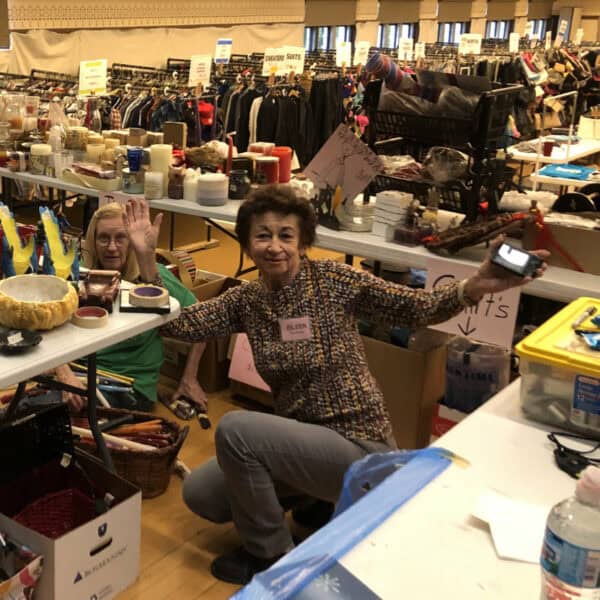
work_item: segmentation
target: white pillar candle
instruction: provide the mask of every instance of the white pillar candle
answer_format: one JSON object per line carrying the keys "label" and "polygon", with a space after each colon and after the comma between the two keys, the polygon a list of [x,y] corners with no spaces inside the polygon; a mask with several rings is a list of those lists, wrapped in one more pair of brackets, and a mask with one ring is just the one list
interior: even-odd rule
{"label": "white pillar candle", "polygon": [[88,144],[86,148],[86,161],[93,163],[99,163],[101,155],[103,154],[106,149],[105,144]]}
{"label": "white pillar candle", "polygon": [[45,172],[49,157],[52,152],[52,147],[48,144],[43,144],[32,144],[30,151],[30,172],[34,174],[43,175]]}
{"label": "white pillar candle", "polygon": [[23,121],[24,128],[25,132],[33,130],[37,128],[38,121],[37,117],[33,117],[29,116],[30,117],[25,117]]}
{"label": "white pillar candle", "polygon": [[163,174],[163,197],[167,197],[168,178],[169,168],[171,166],[173,145],[167,144],[156,144],[150,147],[151,167],[151,171],[155,172],[159,172]]}
{"label": "white pillar candle", "polygon": [[104,143],[106,147],[107,150],[112,148],[116,148],[119,144],[119,140],[116,138],[104,138]]}
{"label": "white pillar candle", "polygon": [[144,176],[144,194],[146,199],[149,200],[159,199],[163,197],[163,184],[164,176],[162,172],[147,171]]}

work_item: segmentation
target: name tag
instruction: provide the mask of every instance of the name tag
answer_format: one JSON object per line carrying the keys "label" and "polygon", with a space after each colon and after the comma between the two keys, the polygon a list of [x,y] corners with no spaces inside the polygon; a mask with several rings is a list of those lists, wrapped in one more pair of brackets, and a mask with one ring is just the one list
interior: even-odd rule
{"label": "name tag", "polygon": [[282,341],[293,341],[311,339],[312,335],[311,327],[309,317],[305,316],[291,319],[280,319],[279,321],[281,332],[281,337]]}

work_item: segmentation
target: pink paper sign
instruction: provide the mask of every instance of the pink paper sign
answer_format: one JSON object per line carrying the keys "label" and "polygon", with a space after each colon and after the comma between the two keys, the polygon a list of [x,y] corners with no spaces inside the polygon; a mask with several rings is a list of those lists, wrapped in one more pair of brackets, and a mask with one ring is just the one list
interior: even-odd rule
{"label": "pink paper sign", "polygon": [[237,334],[229,370],[229,378],[234,380],[268,392],[271,391],[269,387],[256,370],[252,352],[248,338],[246,334]]}

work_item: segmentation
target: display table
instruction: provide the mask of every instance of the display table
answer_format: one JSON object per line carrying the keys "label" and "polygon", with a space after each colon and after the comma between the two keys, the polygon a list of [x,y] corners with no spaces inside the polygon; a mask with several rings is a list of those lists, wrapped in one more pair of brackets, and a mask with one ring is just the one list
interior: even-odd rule
{"label": "display table", "polygon": [[[337,561],[382,599],[413,598],[417,599],[456,598],[463,600],[531,600],[539,597],[541,577],[539,564],[500,559],[497,555],[488,526],[471,515],[479,496],[489,488],[513,500],[542,506],[544,512],[557,502],[573,494],[575,481],[554,465],[553,446],[546,438],[549,429],[523,418],[518,405],[520,384],[518,379],[437,441],[436,445],[451,451],[468,461],[470,465],[466,467],[453,463],[413,496],[378,527]],[[324,549],[319,543],[327,538],[334,554],[336,541],[336,518],[288,555],[288,565],[294,565],[294,554],[310,556],[310,548]],[[369,505],[376,501],[368,494],[340,516],[342,520],[351,510],[363,515],[371,514]],[[278,563],[269,570],[281,581],[286,577],[284,563]],[[249,594],[240,598],[260,597]],[[341,537],[349,533],[340,531]]]}
{"label": "display table", "polygon": [[530,180],[536,183],[556,186],[567,189],[577,189],[595,182],[588,180],[579,180],[570,178],[552,177],[540,174],[536,171],[529,176]]}
{"label": "display table", "polygon": [[20,385],[15,394],[17,398],[23,393],[25,381],[59,366],[82,357],[88,357],[88,374],[87,391],[90,428],[103,459],[107,466],[112,467],[112,462],[103,439],[98,429],[96,419],[96,352],[148,330],[160,326],[177,317],[181,307],[176,299],[170,298],[171,312],[165,315],[150,313],[119,313],[117,302],[106,326],[94,329],[85,329],[68,322],[50,331],[42,332],[43,339],[40,344],[22,354],[2,356],[0,360],[0,388],[7,388],[16,384]]}
{"label": "display table", "polygon": [[[336,231],[318,225],[315,245],[321,248],[361,257],[419,268],[426,268],[429,258],[436,256],[421,246],[408,246],[385,241],[382,237],[369,233],[361,233],[346,231]],[[523,288],[524,293],[565,302],[568,302],[581,296],[600,297],[600,277],[567,269],[556,267],[549,267],[543,278],[531,282]],[[224,206],[216,207],[203,206],[196,203],[180,200],[162,199],[149,202],[154,209],[201,217],[213,221],[218,220],[234,224],[241,201],[229,201]],[[448,258],[456,263],[475,267],[479,265],[485,254],[485,248],[478,247],[462,250],[459,256],[454,255]]]}
{"label": "display table", "polygon": [[[590,139],[581,139],[579,142],[571,144],[570,149],[566,143],[561,143],[559,147],[554,147],[551,156],[545,156],[540,152],[539,158],[535,152],[528,153],[515,150],[515,146],[511,146],[507,148],[506,153],[514,160],[522,162],[538,162],[544,164],[559,164],[571,162],[593,155],[600,152],[600,140]],[[537,145],[538,139],[533,139],[530,143]]]}

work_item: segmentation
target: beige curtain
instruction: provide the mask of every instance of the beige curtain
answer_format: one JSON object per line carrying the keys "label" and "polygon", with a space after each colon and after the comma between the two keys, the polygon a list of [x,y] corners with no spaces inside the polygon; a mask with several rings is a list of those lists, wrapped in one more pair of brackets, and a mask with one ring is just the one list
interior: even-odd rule
{"label": "beige curtain", "polygon": [[380,0],[379,22],[384,23],[413,23],[419,21],[419,14],[420,2],[417,0]]}
{"label": "beige curtain", "polygon": [[210,25],[225,24],[302,22],[304,18],[304,0],[179,0],[168,2],[164,0],[8,0],[9,27],[13,30],[48,29],[66,29],[113,28]]}
{"label": "beige curtain", "polygon": [[514,0],[489,0],[487,4],[487,20],[512,20],[515,18],[516,4]]}
{"label": "beige curtain", "polygon": [[66,33],[58,33],[45,30],[22,33],[13,33],[13,48],[10,52],[0,53],[0,70],[26,74],[33,68],[77,74],[80,61],[106,57],[109,64],[117,62],[164,68],[168,58],[188,58],[194,54],[213,54],[217,38],[231,38],[233,42],[233,52],[244,54],[263,50],[268,47],[278,47],[286,45],[303,46],[303,23],[292,24],[220,27],[116,29],[83,30]]}
{"label": "beige curtain", "polygon": [[354,25],[356,21],[356,0],[306,0],[305,26],[326,26],[349,25]]}
{"label": "beige curtain", "polygon": [[463,22],[471,20],[471,2],[444,0],[440,0],[438,7],[438,22],[442,23],[445,22]]}

